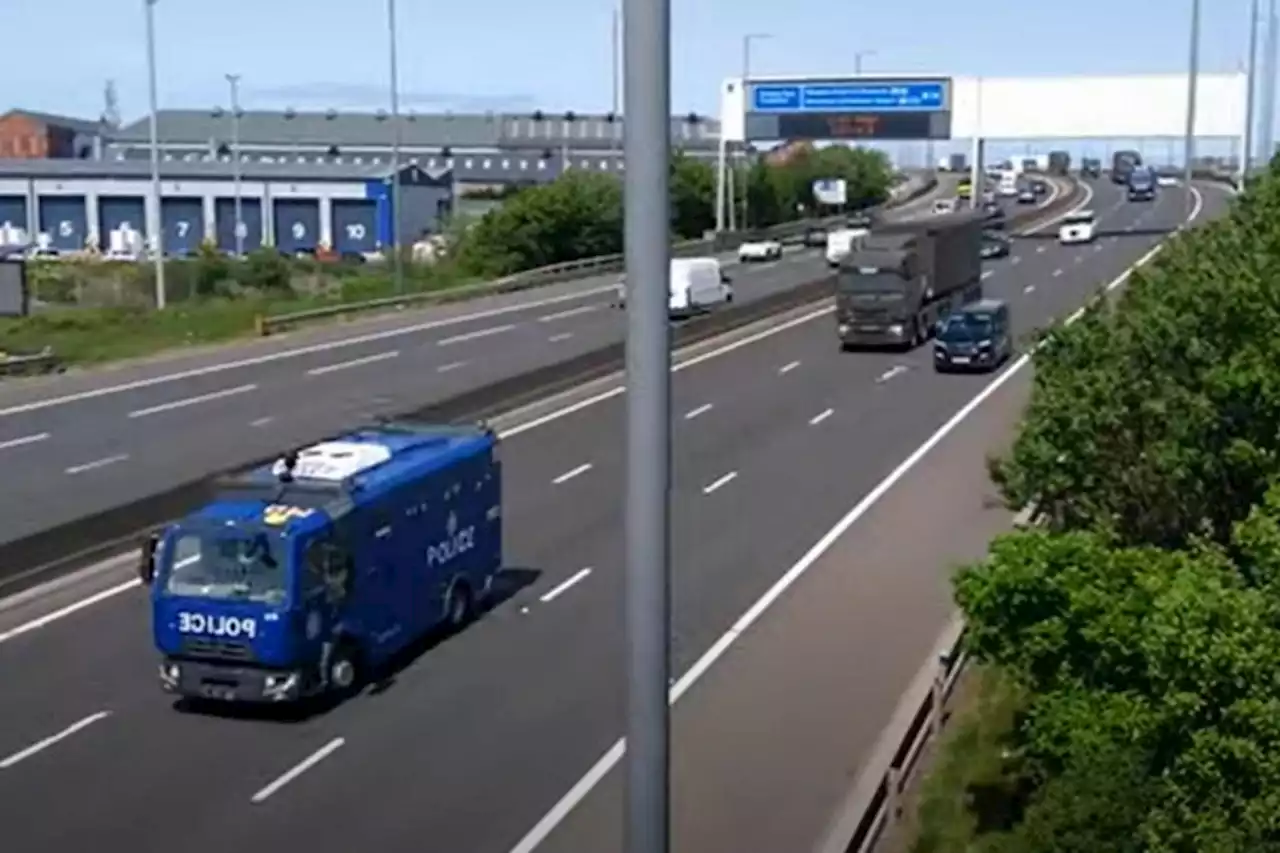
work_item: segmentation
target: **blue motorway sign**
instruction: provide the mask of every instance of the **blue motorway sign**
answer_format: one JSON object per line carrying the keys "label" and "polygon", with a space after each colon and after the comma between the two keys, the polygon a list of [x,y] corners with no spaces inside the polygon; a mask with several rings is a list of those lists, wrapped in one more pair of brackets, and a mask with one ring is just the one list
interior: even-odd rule
{"label": "blue motorway sign", "polygon": [[947,81],[939,80],[853,80],[844,82],[760,83],[751,84],[751,111],[765,113],[939,111],[947,108]]}

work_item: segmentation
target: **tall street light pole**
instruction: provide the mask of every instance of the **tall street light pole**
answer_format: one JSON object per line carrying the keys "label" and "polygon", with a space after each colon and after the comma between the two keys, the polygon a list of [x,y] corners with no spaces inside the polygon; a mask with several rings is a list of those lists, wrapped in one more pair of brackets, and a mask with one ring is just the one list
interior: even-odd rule
{"label": "tall street light pole", "polygon": [[239,83],[242,75],[228,73],[226,77],[230,90],[232,133],[232,148],[234,195],[234,232],[236,257],[243,257],[245,239],[247,231],[243,216],[242,179],[242,171],[240,133],[241,110],[239,100]]}
{"label": "tall street light pole", "polygon": [[388,37],[389,41],[389,74],[392,138],[392,244],[395,287],[398,294],[404,291],[403,253],[401,247],[401,227],[402,217],[400,165],[401,161],[401,127],[399,99],[396,0],[387,0]]}
{"label": "tall street light pole", "polygon": [[[753,42],[767,40],[773,36],[767,33],[751,33],[743,35],[742,42],[742,72],[743,86],[745,87],[750,78],[751,70],[751,50]],[[746,231],[749,227],[749,190],[750,172],[749,167],[743,171],[741,180],[737,182],[742,198],[742,211],[741,228]]]}
{"label": "tall street light pole", "polygon": [[624,245],[627,297],[626,378],[627,392],[625,524],[626,702],[627,761],[624,833],[626,853],[667,853],[669,846],[669,596],[671,451],[670,416],[670,328],[668,318],[671,244],[669,226],[670,110],[670,0],[624,0],[624,154],[627,165],[624,181]]}
{"label": "tall street light pole", "polygon": [[155,280],[155,302],[157,310],[163,310],[167,303],[167,290],[165,277],[163,223],[159,166],[160,162],[158,132],[158,91],[154,10],[157,0],[144,0],[149,87],[149,105],[150,109],[149,128],[151,196],[153,215],[150,226]]}
{"label": "tall street light pole", "polygon": [[1260,0],[1251,0],[1250,9],[1248,53],[1246,65],[1246,88],[1245,125],[1243,135],[1243,150],[1241,162],[1241,187],[1249,174],[1253,164],[1253,154],[1256,143],[1255,133],[1256,119],[1256,87],[1258,42],[1260,18]]}
{"label": "tall street light pole", "polygon": [[1277,18],[1277,7],[1276,0],[1269,0],[1267,19],[1267,37],[1264,49],[1262,68],[1262,85],[1259,138],[1259,152],[1263,167],[1269,164],[1275,152],[1274,131],[1277,69],[1277,51],[1280,47],[1280,22]]}
{"label": "tall street light pole", "polygon": [[1192,0],[1190,45],[1188,65],[1188,87],[1185,144],[1185,196],[1187,216],[1190,217],[1194,203],[1194,195],[1191,190],[1194,170],[1195,144],[1195,132],[1199,63],[1200,17],[1200,0]]}
{"label": "tall street light pole", "polygon": [[860,76],[863,72],[863,62],[864,58],[875,56],[876,50],[864,50],[856,52],[854,56],[855,76]]}

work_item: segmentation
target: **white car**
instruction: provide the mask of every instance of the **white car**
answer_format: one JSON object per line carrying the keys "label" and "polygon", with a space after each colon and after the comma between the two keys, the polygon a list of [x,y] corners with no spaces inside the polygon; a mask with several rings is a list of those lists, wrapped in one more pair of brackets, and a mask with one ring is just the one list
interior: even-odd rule
{"label": "white car", "polygon": [[754,240],[741,244],[738,251],[738,258],[740,262],[765,261],[772,261],[781,259],[783,255],[783,248],[782,243],[776,240]]}
{"label": "white car", "polygon": [[954,198],[948,198],[946,199],[940,199],[934,202],[932,209],[933,214],[938,215],[942,215],[954,213],[958,206],[958,199]]}
{"label": "white car", "polygon": [[1094,212],[1087,210],[1083,210],[1070,214],[1064,218],[1059,230],[1059,240],[1062,245],[1085,243],[1091,242],[1095,239],[1096,223]]}
{"label": "white car", "polygon": [[1157,179],[1157,185],[1164,187],[1175,187],[1180,184],[1179,180],[1176,176],[1170,175],[1160,175]]}

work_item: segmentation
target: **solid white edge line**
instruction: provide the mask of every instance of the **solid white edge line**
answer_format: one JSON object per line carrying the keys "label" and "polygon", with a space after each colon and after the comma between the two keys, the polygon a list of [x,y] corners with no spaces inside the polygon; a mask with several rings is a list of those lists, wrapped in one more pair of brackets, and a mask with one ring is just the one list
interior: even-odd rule
{"label": "solid white edge line", "polygon": [[6,450],[44,441],[50,438],[51,434],[47,432],[42,432],[4,441],[0,441],[0,450]]}
{"label": "solid white edge line", "polygon": [[[109,599],[140,585],[140,580],[132,579],[98,592],[8,630],[0,633],[0,645],[22,635],[32,632],[105,600]],[[120,559],[113,562],[122,562]]]}
{"label": "solid white edge line", "polygon": [[105,457],[81,464],[68,467],[64,469],[64,473],[72,476],[98,469],[114,464],[128,460],[130,458],[128,454],[119,454]]}
{"label": "solid white edge line", "polygon": [[[669,692],[669,704],[674,705],[775,602],[820,559],[831,546],[938,444],[1017,373],[1030,362],[1030,354],[1024,354],[1009,365],[902,462],[846,514],[755,602],[676,682]],[[625,753],[625,738],[619,738],[587,772],[509,852],[532,853],[585,798],[621,760]],[[1162,241],[1106,286],[1106,292],[1111,292],[1129,278],[1134,271],[1150,262],[1164,246]],[[1193,186],[1192,191],[1196,199],[1189,221],[1198,217],[1203,201],[1201,194]],[[1080,311],[1068,320],[1068,324],[1084,312]]]}
{"label": "solid white edge line", "polygon": [[345,744],[345,738],[336,737],[257,792],[250,799],[253,804],[260,804],[323,760]]}
{"label": "solid white edge line", "polygon": [[580,570],[570,577],[556,586],[539,598],[540,602],[544,603],[548,603],[557,598],[569,589],[590,575],[593,570],[590,566]]}
{"label": "solid white edge line", "polygon": [[78,732],[97,722],[110,716],[110,711],[101,711],[90,715],[68,726],[62,730],[0,760],[0,770],[7,770],[27,759],[72,736]]}

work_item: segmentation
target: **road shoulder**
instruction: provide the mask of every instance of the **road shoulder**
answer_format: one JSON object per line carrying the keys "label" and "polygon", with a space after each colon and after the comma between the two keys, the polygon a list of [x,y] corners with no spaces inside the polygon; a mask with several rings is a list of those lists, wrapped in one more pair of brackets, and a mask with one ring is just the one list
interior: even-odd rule
{"label": "road shoulder", "polygon": [[[1021,373],[1003,386],[940,443],[829,550],[775,606],[759,620],[677,706],[673,716],[672,783],[672,848],[712,853],[749,849],[804,851],[813,847],[855,779],[908,683],[924,661],[951,614],[949,576],[956,565],[983,556],[990,538],[1008,527],[1013,515],[999,506],[986,474],[985,456],[1006,446],[1029,392],[1029,374]],[[622,772],[614,772],[566,820],[540,850],[585,853],[621,849]]]}

